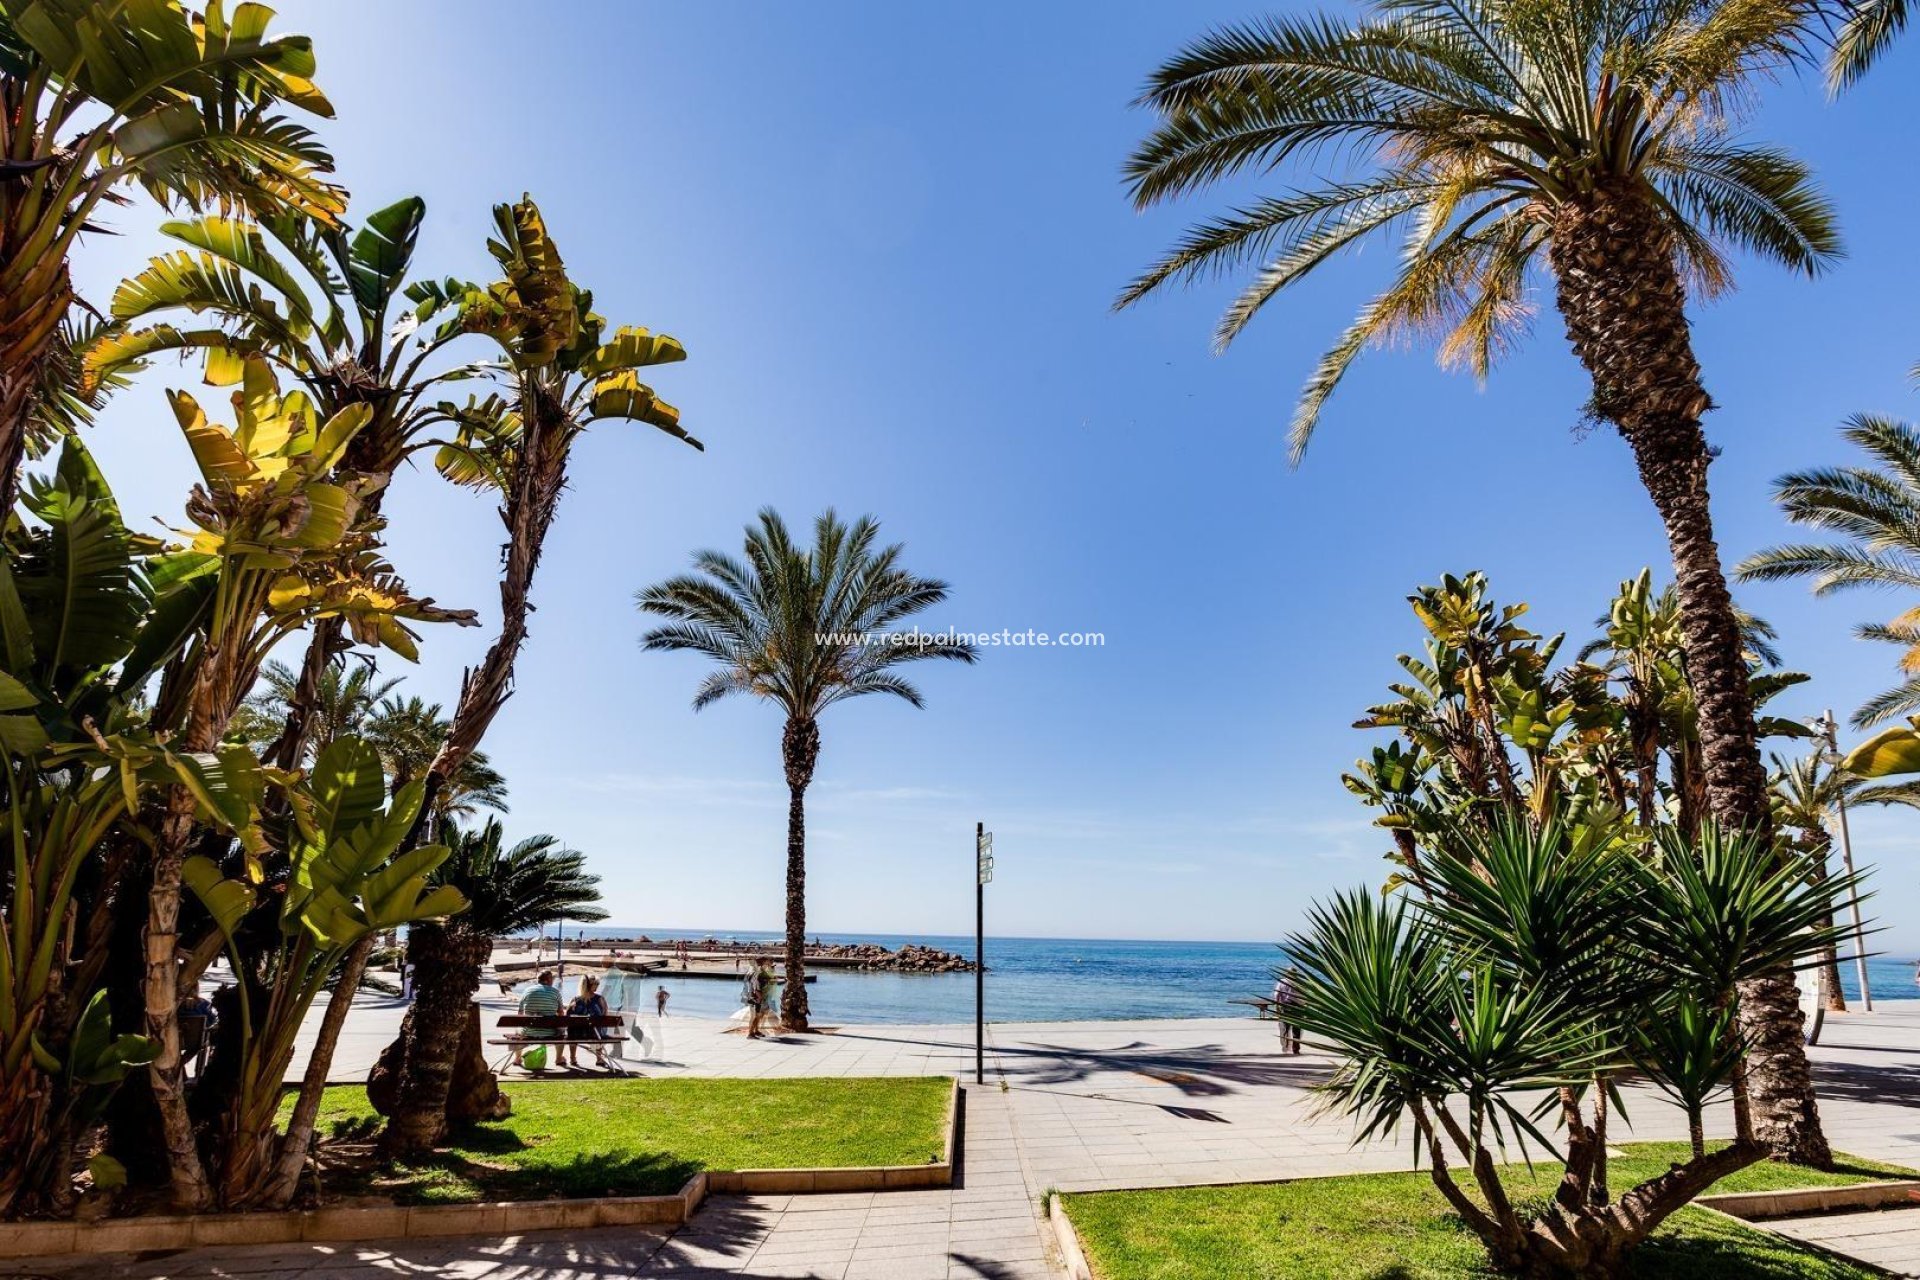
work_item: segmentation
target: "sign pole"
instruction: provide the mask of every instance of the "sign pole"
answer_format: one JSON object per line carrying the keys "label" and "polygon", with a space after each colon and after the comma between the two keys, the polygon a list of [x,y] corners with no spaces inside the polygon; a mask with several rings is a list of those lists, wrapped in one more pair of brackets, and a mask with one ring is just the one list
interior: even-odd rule
{"label": "sign pole", "polygon": [[984,890],[988,874],[987,841],[983,823],[976,823],[976,830],[976,1011],[976,1084],[983,1084],[984,1050]]}

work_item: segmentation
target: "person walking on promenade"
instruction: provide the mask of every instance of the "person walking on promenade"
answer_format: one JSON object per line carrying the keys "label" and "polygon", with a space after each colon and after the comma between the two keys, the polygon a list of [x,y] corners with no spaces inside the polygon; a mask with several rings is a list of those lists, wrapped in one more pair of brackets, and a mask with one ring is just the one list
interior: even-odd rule
{"label": "person walking on promenade", "polygon": [[670,994],[664,985],[659,985],[655,993],[656,1011],[657,1016],[663,1017],[666,1015]]}
{"label": "person walking on promenade", "polygon": [[748,1038],[764,1038],[763,1027],[767,1011],[772,1002],[774,986],[773,975],[764,960],[759,960],[749,977],[743,992],[749,1009]]}
{"label": "person walking on promenade", "polygon": [[1301,1051],[1301,1030],[1294,1021],[1294,1006],[1299,1002],[1296,984],[1297,970],[1289,966],[1277,975],[1272,998],[1275,1016],[1278,1023],[1283,1053],[1298,1055]]}

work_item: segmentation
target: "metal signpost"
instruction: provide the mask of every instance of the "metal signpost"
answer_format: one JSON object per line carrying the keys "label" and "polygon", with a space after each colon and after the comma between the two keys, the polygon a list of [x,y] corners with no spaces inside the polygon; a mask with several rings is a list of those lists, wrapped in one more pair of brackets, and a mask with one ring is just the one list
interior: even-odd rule
{"label": "metal signpost", "polygon": [[[1854,937],[1855,961],[1864,1012],[1872,1012],[1873,1007],[1868,978],[1863,924],[1857,884],[1849,892],[1850,911]],[[1832,711],[1828,708],[1823,715],[1812,722],[1811,726],[1820,736],[1836,772],[1840,769],[1843,758],[1837,744],[1837,724]],[[1836,788],[1834,799],[1839,839],[1844,869],[1849,877],[1853,877],[1854,869],[1846,811],[1844,791]]]}
{"label": "metal signpost", "polygon": [[984,887],[991,880],[994,862],[992,853],[993,835],[985,831],[983,823],[976,823],[976,1084],[983,1084],[984,1041]]}

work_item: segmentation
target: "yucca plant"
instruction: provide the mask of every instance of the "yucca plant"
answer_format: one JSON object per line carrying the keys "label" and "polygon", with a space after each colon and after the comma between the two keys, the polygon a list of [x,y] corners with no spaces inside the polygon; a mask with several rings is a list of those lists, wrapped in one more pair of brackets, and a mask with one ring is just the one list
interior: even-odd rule
{"label": "yucca plant", "polygon": [[[1732,140],[1728,127],[1755,85],[1805,56],[1817,5],[1686,0],[1655,4],[1369,0],[1356,14],[1279,16],[1217,29],[1159,66],[1141,98],[1159,121],[1126,164],[1135,204],[1148,208],[1250,176],[1295,173],[1300,187],[1254,199],[1199,225],[1120,295],[1125,306],[1173,282],[1244,271],[1251,278],[1215,330],[1218,346],[1232,342],[1268,303],[1344,251],[1396,235],[1402,240],[1397,270],[1311,374],[1292,419],[1292,453],[1300,458],[1333,393],[1363,349],[1401,339],[1435,337],[1442,360],[1483,375],[1527,332],[1536,288],[1549,293],[1592,387],[1585,412],[1621,434],[1668,535],[1680,598],[1688,674],[1698,696],[1704,774],[1715,818],[1765,832],[1769,808],[1738,624],[1715,544],[1706,477],[1711,454],[1701,423],[1712,403],[1692,347],[1687,302],[1728,288],[1736,250],[1815,276],[1840,253],[1832,211],[1802,163],[1778,148]],[[1823,1164],[1829,1157],[1798,1032],[1797,996],[1783,974],[1758,982],[1745,1003],[1766,1084],[1763,1136],[1778,1155]],[[1336,151],[1358,171],[1330,181],[1316,158]]]}
{"label": "yucca plant", "polygon": [[[1427,864],[1432,887],[1418,897],[1351,892],[1311,911],[1308,928],[1286,944],[1297,971],[1295,1019],[1309,1038],[1337,1056],[1336,1072],[1318,1091],[1327,1109],[1352,1117],[1360,1141],[1410,1130],[1438,1191],[1485,1246],[1496,1268],[1528,1275],[1608,1277],[1659,1224],[1722,1176],[1766,1156],[1740,1108],[1733,1142],[1708,1151],[1702,1114],[1711,1099],[1735,1086],[1746,1047],[1736,1018],[1741,985],[1756,973],[1808,963],[1832,936],[1824,916],[1851,881],[1808,882],[1753,833],[1727,834],[1711,825],[1692,843],[1664,827],[1652,852],[1621,838],[1593,840],[1555,814],[1539,825],[1523,818],[1456,825]],[[1691,1159],[1616,1195],[1606,1186],[1604,1106],[1619,1099],[1612,1080],[1631,1067],[1687,1111],[1694,1141]],[[1563,1163],[1562,1177],[1544,1203],[1520,1198],[1503,1180],[1502,1163],[1550,1154]]]}

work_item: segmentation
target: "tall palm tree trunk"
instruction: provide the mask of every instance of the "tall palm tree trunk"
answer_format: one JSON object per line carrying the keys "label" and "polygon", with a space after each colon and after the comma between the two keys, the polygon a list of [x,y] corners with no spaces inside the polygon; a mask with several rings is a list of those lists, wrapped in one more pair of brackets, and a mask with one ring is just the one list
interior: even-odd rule
{"label": "tall palm tree trunk", "polygon": [[790,1030],[808,1030],[809,1009],[805,981],[806,909],[805,904],[805,823],[804,794],[811,781],[820,751],[820,737],[817,722],[809,718],[788,718],[783,735],[783,758],[790,795],[787,852],[785,974],[781,1003],[783,1025]]}
{"label": "tall palm tree trunk", "polygon": [[[1714,538],[1707,487],[1709,452],[1699,419],[1711,405],[1692,351],[1684,294],[1669,235],[1649,199],[1638,190],[1599,190],[1581,203],[1565,202],[1556,213],[1550,257],[1557,276],[1558,303],[1574,350],[1593,380],[1593,412],[1615,425],[1633,450],[1641,478],[1667,529],[1680,603],[1687,676],[1695,695],[1709,809],[1718,821],[1731,828],[1771,833],[1767,783],[1757,744],[1754,711],[1739,629]],[[1741,1020],[1750,1044],[1747,1075],[1757,1136],[1775,1157],[1823,1167],[1830,1164],[1802,1039],[1802,1020],[1793,975],[1783,970],[1746,983],[1741,992]]]}
{"label": "tall palm tree trunk", "polygon": [[445,1135],[447,1103],[468,1011],[480,983],[481,968],[491,953],[492,939],[435,924],[417,924],[409,929],[408,960],[415,966],[414,1002],[403,1030],[403,1067],[394,1110],[381,1140],[382,1151],[390,1157],[427,1152]]}

